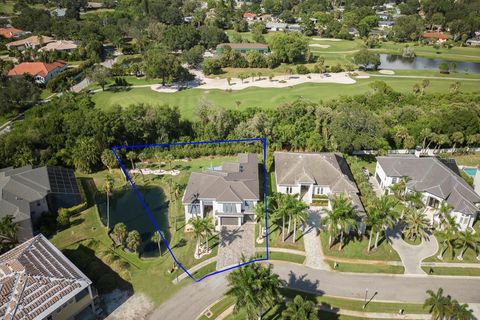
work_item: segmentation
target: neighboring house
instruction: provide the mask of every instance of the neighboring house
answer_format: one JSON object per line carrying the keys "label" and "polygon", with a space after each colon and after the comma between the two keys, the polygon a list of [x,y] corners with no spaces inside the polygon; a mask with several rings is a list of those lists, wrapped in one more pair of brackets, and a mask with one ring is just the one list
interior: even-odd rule
{"label": "neighboring house", "polygon": [[376,37],[385,39],[387,36],[389,32],[386,30],[373,29],[369,31],[369,36],[374,36]]}
{"label": "neighboring house", "polygon": [[50,211],[55,211],[61,207],[67,208],[80,203],[80,193],[73,170],[64,168],[47,166],[35,168],[31,166],[16,168],[17,169],[9,168],[0,169],[0,217],[8,215],[12,215],[17,226],[17,241],[22,242],[32,237],[34,234],[35,227],[43,213]]}
{"label": "neighboring house", "polygon": [[204,217],[209,216],[213,216],[215,220],[215,224],[217,231],[221,226],[232,225],[239,226],[245,222],[250,222],[255,221],[254,207],[260,199],[257,154],[251,153],[248,154],[242,153],[238,155],[238,162],[226,162],[221,167],[215,168],[201,172],[193,172],[190,176],[182,201],[185,207],[185,221],[188,221],[196,216]]}
{"label": "neighboring house", "polygon": [[360,35],[358,30],[356,28],[352,27],[351,27],[349,28],[348,29],[348,33],[353,36],[355,37],[359,37],[359,35]]}
{"label": "neighboring house", "polygon": [[441,32],[425,32],[422,34],[422,38],[425,39],[430,39],[434,40],[439,43],[442,43],[446,41],[452,37],[448,34]]}
{"label": "neighboring house", "polygon": [[354,207],[358,212],[358,216],[359,220],[365,216],[365,211],[359,197],[359,191],[354,181],[352,174],[346,161],[340,154],[334,153],[306,153],[284,152],[274,152],[275,166],[276,188],[278,193],[291,194],[297,194],[302,201],[313,207],[323,207],[327,209],[332,209],[331,202],[333,197],[342,194],[351,200]]}
{"label": "neighboring house", "polygon": [[303,28],[298,24],[288,24],[287,29],[290,32],[299,32],[299,33],[303,31]]}
{"label": "neighboring house", "polygon": [[246,12],[243,14],[243,18],[248,21],[252,21],[256,20],[257,15],[254,13],[250,12]]}
{"label": "neighboring house", "polygon": [[466,41],[466,44],[470,46],[480,46],[480,37],[476,38],[471,38]]}
{"label": "neighboring house", "polygon": [[8,76],[15,77],[24,76],[26,73],[34,77],[36,83],[42,84],[46,84],[50,79],[66,69],[68,65],[64,62],[59,60],[52,63],[36,62],[24,62],[17,65],[12,69],[8,72]]}
{"label": "neighboring house", "polygon": [[7,27],[5,28],[0,28],[0,37],[11,39],[18,38],[30,33],[30,32],[19,29],[12,27]]}
{"label": "neighboring house", "polygon": [[15,48],[20,51],[23,51],[28,48],[35,49],[36,49],[45,45],[51,42],[56,41],[52,38],[47,36],[34,36],[36,35],[23,39],[14,41],[6,44],[6,46],[8,50],[15,49]]}
{"label": "neighboring house", "polygon": [[51,16],[56,17],[62,18],[65,17],[67,10],[66,8],[57,8],[55,9],[54,9],[50,12]]}
{"label": "neighboring house", "polygon": [[461,230],[471,227],[476,219],[477,215],[480,210],[480,196],[461,178],[460,173],[455,161],[449,161],[443,160],[433,157],[422,157],[410,155],[404,155],[402,156],[387,156],[377,157],[376,171],[375,177],[382,189],[387,190],[391,193],[391,186],[401,181],[402,178],[407,178],[406,189],[407,192],[420,192],[422,195],[422,200],[426,207],[425,212],[432,223],[438,220],[438,211],[443,201],[452,207],[451,213]]}
{"label": "neighboring house", "polygon": [[379,28],[383,29],[386,28],[393,27],[395,25],[395,21],[387,20],[385,21],[379,21],[378,24]]}
{"label": "neighboring house", "polygon": [[87,312],[86,308],[91,308],[90,314],[94,315],[95,306],[94,301],[96,294],[90,279],[85,275],[52,244],[44,236],[40,234],[0,256],[0,318],[5,320],[24,319],[41,320],[72,319],[82,311]]}
{"label": "neighboring house", "polygon": [[264,22],[269,22],[274,20],[274,18],[272,14],[263,14],[259,16],[258,16],[257,20]]}
{"label": "neighboring house", "polygon": [[266,24],[266,28],[267,32],[285,31],[286,30],[288,25],[287,23],[273,22],[267,22]]}
{"label": "neighboring house", "polygon": [[250,51],[257,51],[266,55],[269,51],[268,45],[259,43],[223,43],[216,46],[216,54],[219,55],[222,53],[222,49],[225,45],[229,47],[236,52],[242,53],[246,53]]}
{"label": "neighboring house", "polygon": [[475,176],[473,177],[474,181],[474,189],[477,194],[480,195],[480,165],[476,167],[478,168],[477,169],[475,173]]}
{"label": "neighboring house", "polygon": [[390,15],[389,14],[388,12],[377,12],[376,15],[380,20],[388,20]]}
{"label": "neighboring house", "polygon": [[49,43],[45,46],[39,49],[40,53],[42,51],[55,51],[66,52],[70,52],[76,49],[77,49],[78,45],[77,42],[68,40],[58,40]]}

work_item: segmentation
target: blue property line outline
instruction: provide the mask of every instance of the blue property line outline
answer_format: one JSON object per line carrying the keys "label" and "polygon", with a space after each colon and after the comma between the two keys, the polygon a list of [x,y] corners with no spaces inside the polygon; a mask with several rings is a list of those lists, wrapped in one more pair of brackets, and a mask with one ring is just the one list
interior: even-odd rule
{"label": "blue property line outline", "polygon": [[[267,155],[267,142],[265,137],[261,138],[247,138],[243,139],[221,140],[180,142],[157,144],[146,144],[126,146],[113,146],[111,149],[120,167],[124,174],[148,215],[156,230],[160,235],[164,244],[177,265],[195,282],[199,282],[208,277],[237,268],[246,265],[257,262],[269,260],[268,217],[268,208],[267,175],[266,163]],[[236,265],[220,270],[212,272],[197,279],[179,262],[170,247],[170,246],[151,213],[149,208],[142,196],[136,187],[134,183],[116,151],[119,149],[140,149],[150,147],[165,147],[189,145],[202,145],[226,143],[251,142],[261,141],[263,145],[263,182],[265,215],[266,237],[266,258],[253,259],[247,262],[240,263]]]}

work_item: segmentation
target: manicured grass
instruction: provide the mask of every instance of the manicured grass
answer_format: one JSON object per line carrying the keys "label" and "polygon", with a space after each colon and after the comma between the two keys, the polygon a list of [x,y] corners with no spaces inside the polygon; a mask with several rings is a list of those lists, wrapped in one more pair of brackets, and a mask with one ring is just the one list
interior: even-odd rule
{"label": "manicured grass", "polygon": [[211,263],[210,263],[196,271],[192,273],[192,275],[195,279],[199,279],[206,275],[215,271],[216,269],[216,261]]}
{"label": "manicured grass", "polygon": [[[452,154],[445,155],[446,157],[455,159],[458,165],[471,166],[475,166],[480,165],[480,152],[476,153],[464,154],[456,154],[450,155]],[[480,223],[477,223],[478,226],[480,226]]]}
{"label": "manicured grass", "polygon": [[[458,268],[444,267],[422,267],[422,268],[427,274],[436,275],[441,275],[462,276],[480,276],[480,268],[464,268],[456,267]],[[433,273],[430,273],[430,269],[433,269]]]}
{"label": "manicured grass", "polygon": [[[144,103],[152,105],[160,105],[167,104],[171,106],[178,106],[184,119],[192,119],[195,115],[196,108],[203,100],[215,106],[224,107],[230,109],[245,109],[249,107],[272,108],[301,99],[317,102],[335,99],[343,95],[353,95],[364,94],[372,91],[369,85],[374,81],[383,80],[396,91],[403,92],[411,92],[413,85],[419,83],[420,79],[377,77],[368,79],[358,79],[356,84],[316,84],[308,83],[286,88],[250,88],[238,91],[226,92],[222,90],[212,90],[190,89],[174,93],[160,93],[147,88],[134,88],[126,91],[116,92],[107,91],[94,94],[93,100],[98,107],[106,110],[111,109],[115,104],[125,107],[133,104]],[[430,84],[426,91],[430,93],[444,93],[449,91],[449,87],[455,81],[449,80],[436,80],[430,80]],[[479,83],[465,81],[461,83],[460,92],[477,92]],[[238,107],[236,101],[241,101]]]}
{"label": "manicured grass", "polygon": [[385,241],[380,240],[379,247],[375,250],[372,249],[370,253],[367,252],[368,238],[364,236],[362,240],[352,239],[346,244],[340,252],[339,247],[336,243],[332,248],[328,248],[328,233],[323,230],[320,234],[324,255],[332,258],[336,257],[353,259],[366,260],[400,261],[400,258],[395,250]]}
{"label": "manicured grass", "polygon": [[223,312],[227,309],[234,304],[235,300],[233,297],[229,296],[225,296],[225,297],[216,303],[211,307],[208,309],[211,311],[212,315],[208,317],[204,315],[200,316],[198,320],[202,320],[215,319]]}
{"label": "manicured grass", "polygon": [[455,249],[454,251],[453,258],[452,260],[452,255],[450,250],[448,248],[443,255],[443,260],[438,259],[437,256],[443,248],[441,243],[439,243],[439,251],[434,255],[424,260],[424,261],[429,262],[440,262],[463,263],[476,263],[480,264],[480,261],[476,259],[477,255],[473,250],[469,249],[468,248],[464,255],[462,260],[457,259],[457,257],[460,253],[460,249]]}
{"label": "manicured grass", "polygon": [[[404,274],[404,267],[400,266],[382,265],[359,264],[357,263],[349,263],[339,262],[335,271],[342,272],[365,273],[375,273],[398,274]],[[333,270],[334,265],[334,261],[327,261],[327,262]]]}
{"label": "manicured grass", "polygon": [[[269,222],[269,246],[271,247],[292,249],[297,250],[304,251],[304,244],[303,237],[301,233],[301,229],[299,225],[296,236],[297,238],[296,242],[293,242],[293,232],[291,229],[291,234],[288,238],[287,235],[287,228],[285,228],[285,237],[287,237],[284,242],[282,238],[281,226],[280,228],[272,223]],[[256,247],[263,247],[267,246],[265,241],[260,244],[256,243]],[[258,234],[258,228],[255,233]],[[287,227],[287,221],[285,227]]]}
{"label": "manicured grass", "polygon": [[[286,261],[295,263],[299,264],[303,264],[305,260],[305,256],[294,254],[279,252],[270,252],[269,255],[269,260],[275,260]],[[266,253],[259,253],[261,252],[257,253],[257,258],[264,258],[266,257]]]}

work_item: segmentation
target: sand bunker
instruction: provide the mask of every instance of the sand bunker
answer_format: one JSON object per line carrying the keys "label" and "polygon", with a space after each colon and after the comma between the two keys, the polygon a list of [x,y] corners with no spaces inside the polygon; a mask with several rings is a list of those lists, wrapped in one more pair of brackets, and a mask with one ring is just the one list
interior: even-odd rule
{"label": "sand bunker", "polygon": [[315,44],[311,44],[308,46],[313,47],[324,48],[328,48],[331,46],[329,45]]}
{"label": "sand bunker", "polygon": [[393,75],[396,73],[392,70],[379,70],[379,73],[389,75]]}
{"label": "sand bunker", "polygon": [[313,38],[314,41],[342,41],[342,39],[328,38]]}

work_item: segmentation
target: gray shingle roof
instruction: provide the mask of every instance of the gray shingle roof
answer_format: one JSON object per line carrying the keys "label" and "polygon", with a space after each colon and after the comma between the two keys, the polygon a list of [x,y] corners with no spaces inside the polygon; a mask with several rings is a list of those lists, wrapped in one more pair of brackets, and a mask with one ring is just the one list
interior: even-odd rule
{"label": "gray shingle roof", "polygon": [[376,158],[388,177],[409,177],[410,179],[407,184],[408,187],[420,192],[428,192],[444,200],[453,207],[456,211],[468,214],[473,214],[480,210],[474,204],[480,202],[480,196],[476,194],[472,188],[458,175],[458,167],[450,161],[446,163],[442,160],[430,157],[420,158],[413,156],[385,156]]}
{"label": "gray shingle roof", "polygon": [[240,202],[244,200],[260,200],[257,154],[249,153],[251,154],[238,154],[238,162],[233,163],[229,162],[223,164],[222,170],[215,171],[193,172],[190,176],[189,181],[182,200],[184,204],[190,203],[197,199],[214,199],[221,202]]}

